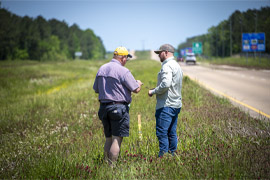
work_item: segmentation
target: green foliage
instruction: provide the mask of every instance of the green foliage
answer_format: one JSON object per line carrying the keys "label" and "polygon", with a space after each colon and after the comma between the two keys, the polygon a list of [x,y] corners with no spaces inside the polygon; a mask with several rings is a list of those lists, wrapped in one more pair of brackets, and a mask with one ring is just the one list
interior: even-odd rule
{"label": "green foliage", "polygon": [[150,52],[151,51],[135,51],[135,55],[137,60],[147,60],[145,59],[149,60],[151,55]]}
{"label": "green foliage", "polygon": [[231,15],[228,19],[221,22],[216,26],[210,27],[207,34],[202,35],[189,38],[185,42],[178,45],[178,50],[188,47],[192,47],[193,42],[203,42],[203,55],[210,57],[215,56],[222,57],[226,57],[230,56],[230,22],[232,29],[232,54],[239,54],[242,50],[242,33],[265,32],[266,53],[270,54],[270,7],[263,7],[259,10],[249,10],[245,12],[241,12],[237,10]]}
{"label": "green foliage", "polygon": [[29,59],[29,56],[27,50],[23,49],[25,50],[23,50],[16,48],[14,53],[14,57],[11,59],[15,59],[24,60]]}
{"label": "green foliage", "polygon": [[82,58],[85,59],[88,57],[89,57],[92,59],[97,59],[101,57],[103,58],[105,54],[105,50],[101,41],[98,37],[94,36],[94,32],[92,30],[88,29],[86,30],[85,30],[81,39],[80,43],[82,48],[81,47],[82,53]]}
{"label": "green foliage", "polygon": [[52,60],[52,61],[63,60],[67,59],[67,58],[64,53],[64,51],[61,51],[60,48],[60,42],[57,36],[52,35],[49,39],[44,40],[39,43],[40,50],[42,53],[43,54],[41,58],[40,59],[41,61]]}
{"label": "green foliage", "polygon": [[[98,96],[92,89],[94,79],[99,67],[107,61],[87,61],[77,60],[64,62],[12,61],[0,62],[0,153],[0,178],[5,179],[266,179],[270,177],[269,166],[270,148],[269,144],[270,136],[269,122],[264,122],[253,118],[231,105],[228,100],[214,96],[186,76],[183,80],[183,104],[177,125],[178,147],[175,156],[166,155],[162,158],[158,158],[158,142],[155,132],[155,97],[148,97],[148,90],[156,85],[157,75],[160,69],[160,63],[150,60],[140,60],[128,61],[126,65],[130,70],[136,79],[140,79],[144,84],[139,94],[132,94],[132,102],[130,108],[130,136],[123,140],[120,156],[116,168],[112,169],[103,160],[103,147],[105,140],[102,124],[97,115],[99,107]],[[137,114],[141,114],[143,140],[139,140]]]}
{"label": "green foliage", "polygon": [[82,30],[75,24],[70,27],[63,21],[61,22],[55,19],[48,20],[47,22],[41,15],[34,19],[27,16],[23,17],[16,16],[5,9],[0,9],[0,60],[13,59],[11,60],[17,59],[43,60],[57,60],[74,59],[75,57],[74,53],[78,51],[83,52],[83,59],[97,59],[104,58],[105,54],[105,49],[100,38],[95,35],[92,30],[88,29],[84,31]]}

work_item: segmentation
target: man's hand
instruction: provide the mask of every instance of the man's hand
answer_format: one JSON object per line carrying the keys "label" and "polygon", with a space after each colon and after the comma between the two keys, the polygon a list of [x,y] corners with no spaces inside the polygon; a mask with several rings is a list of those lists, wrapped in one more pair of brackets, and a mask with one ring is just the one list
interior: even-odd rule
{"label": "man's hand", "polygon": [[144,84],[139,80],[136,80],[140,87],[141,86]]}
{"label": "man's hand", "polygon": [[143,84],[140,80],[136,80],[137,84],[138,82],[139,87],[135,90],[132,92],[136,93],[140,92],[141,88],[141,87]]}
{"label": "man's hand", "polygon": [[153,89],[150,89],[148,92],[149,97],[152,97],[153,95]]}

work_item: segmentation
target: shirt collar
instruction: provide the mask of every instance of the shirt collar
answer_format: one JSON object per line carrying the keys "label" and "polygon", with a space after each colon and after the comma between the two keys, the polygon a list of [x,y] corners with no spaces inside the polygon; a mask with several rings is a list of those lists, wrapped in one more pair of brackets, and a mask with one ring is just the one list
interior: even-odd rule
{"label": "shirt collar", "polygon": [[111,62],[114,62],[120,64],[118,65],[122,65],[118,60],[114,59],[112,59]]}
{"label": "shirt collar", "polygon": [[166,64],[167,62],[175,58],[174,57],[173,55],[172,57],[168,58],[164,61],[163,60],[162,65]]}

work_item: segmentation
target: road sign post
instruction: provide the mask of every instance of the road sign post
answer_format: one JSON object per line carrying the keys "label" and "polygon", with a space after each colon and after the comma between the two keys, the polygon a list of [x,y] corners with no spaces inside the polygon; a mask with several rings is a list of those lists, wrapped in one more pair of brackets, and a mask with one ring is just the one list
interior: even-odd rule
{"label": "road sign post", "polygon": [[179,53],[178,52],[174,52],[174,57],[178,58],[179,57]]}
{"label": "road sign post", "polygon": [[184,57],[185,57],[187,53],[192,53],[192,47],[188,47],[188,48],[181,49],[181,56]]}
{"label": "road sign post", "polygon": [[256,56],[255,52],[261,52],[265,51],[265,33],[242,33],[242,52],[254,52],[254,56]]}
{"label": "road sign post", "polygon": [[74,54],[76,59],[80,58],[82,56],[82,52],[75,52],[75,54]]}
{"label": "road sign post", "polygon": [[202,46],[202,42],[194,42],[192,45],[192,50],[194,54],[200,54],[198,55],[202,54],[203,51]]}

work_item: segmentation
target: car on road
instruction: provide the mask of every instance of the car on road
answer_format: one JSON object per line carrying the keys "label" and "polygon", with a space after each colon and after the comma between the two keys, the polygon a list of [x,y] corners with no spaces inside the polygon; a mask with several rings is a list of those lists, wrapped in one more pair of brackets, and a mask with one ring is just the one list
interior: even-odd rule
{"label": "car on road", "polygon": [[185,62],[187,63],[192,62],[190,63],[196,64],[196,57],[194,53],[187,53],[186,55]]}
{"label": "car on road", "polygon": [[184,62],[184,58],[180,57],[177,57],[177,61],[180,62]]}

